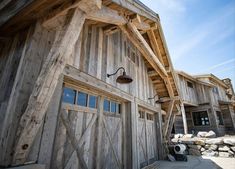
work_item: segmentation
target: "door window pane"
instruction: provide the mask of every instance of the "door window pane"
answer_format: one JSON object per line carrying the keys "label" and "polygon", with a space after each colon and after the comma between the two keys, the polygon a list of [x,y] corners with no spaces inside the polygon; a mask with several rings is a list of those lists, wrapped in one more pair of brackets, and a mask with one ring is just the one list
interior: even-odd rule
{"label": "door window pane", "polygon": [[104,111],[105,111],[109,112],[110,110],[110,101],[109,101],[105,99],[104,102]]}
{"label": "door window pane", "polygon": [[68,103],[73,104],[75,103],[75,99],[76,91],[72,89],[68,88],[65,87],[63,90],[63,100],[62,98],[63,102],[64,102]]}
{"label": "door window pane", "polygon": [[81,106],[85,106],[86,108],[87,104],[87,94],[82,92],[78,92],[77,104]]}
{"label": "door window pane", "polygon": [[92,108],[96,108],[97,97],[92,95],[89,95],[89,107]]}
{"label": "door window pane", "polygon": [[115,102],[111,102],[111,112],[115,113],[116,111],[116,103]]}

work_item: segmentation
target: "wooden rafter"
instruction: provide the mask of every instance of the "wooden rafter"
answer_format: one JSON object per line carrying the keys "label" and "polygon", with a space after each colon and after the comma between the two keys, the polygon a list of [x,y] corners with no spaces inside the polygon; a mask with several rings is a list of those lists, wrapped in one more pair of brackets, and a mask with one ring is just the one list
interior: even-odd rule
{"label": "wooden rafter", "polygon": [[128,23],[127,26],[120,26],[121,29],[127,36],[138,49],[148,61],[152,66],[158,73],[161,77],[163,79],[164,83],[165,84],[170,97],[174,97],[174,93],[167,73],[165,68],[153,51],[149,45],[140,33],[136,27],[133,23]]}
{"label": "wooden rafter", "polygon": [[130,40],[132,42],[148,61],[159,74],[162,78],[164,78],[168,76],[166,71],[164,67],[156,56],[153,52],[149,45],[148,44],[138,30],[134,24],[129,22],[127,25],[121,26],[120,27],[120,28],[126,35]]}
{"label": "wooden rafter", "polygon": [[118,13],[118,12],[107,7],[102,5],[100,10],[98,10],[94,12],[94,11],[87,13],[87,19],[89,19],[102,22],[107,23],[118,25],[122,25],[127,23],[126,19]]}
{"label": "wooden rafter", "polygon": [[147,23],[143,22],[140,16],[141,15],[136,14],[132,16],[131,17],[131,21],[137,28],[137,29],[141,30],[145,30],[145,31],[150,29],[150,25]]}
{"label": "wooden rafter", "polygon": [[33,90],[29,99],[28,105],[20,121],[20,127],[17,129],[20,134],[18,141],[17,139],[15,151],[13,158],[13,163],[18,164],[23,164],[27,158],[28,154],[33,143],[35,137],[40,127],[43,122],[43,119],[57,84],[59,76],[63,73],[63,70],[73,50],[73,48],[78,38],[83,26],[85,19],[85,13],[78,9],[74,9],[67,17],[66,24],[62,29],[62,30],[58,32],[48,55],[46,58],[41,71],[35,85]]}
{"label": "wooden rafter", "polygon": [[43,25],[50,28],[54,21],[55,20],[61,16],[66,14],[70,9],[78,7],[86,13],[86,19],[89,19],[102,22],[107,23],[118,25],[122,25],[126,23],[127,23],[126,19],[122,16],[116,11],[109,8],[103,5],[102,5],[98,8],[91,8],[91,10],[87,4],[85,3],[89,1],[76,1],[72,3],[66,2],[65,3],[65,4],[56,10],[51,12],[48,16],[49,17],[45,18]]}
{"label": "wooden rafter", "polygon": [[74,8],[78,8],[85,12],[90,10],[91,11],[102,8],[101,7],[101,1],[99,0],[92,0],[88,1],[82,0],[76,0],[72,1],[66,1],[59,7],[54,10],[50,13],[48,15],[45,19],[44,23],[42,24],[45,26],[50,25],[48,24],[53,23],[54,20],[61,16],[66,14],[69,10]]}
{"label": "wooden rafter", "polygon": [[155,37],[154,31],[155,30],[151,29],[147,31],[148,36],[152,47],[155,54],[159,59],[162,64],[164,64],[163,59],[160,52],[159,46],[157,42],[156,35]]}

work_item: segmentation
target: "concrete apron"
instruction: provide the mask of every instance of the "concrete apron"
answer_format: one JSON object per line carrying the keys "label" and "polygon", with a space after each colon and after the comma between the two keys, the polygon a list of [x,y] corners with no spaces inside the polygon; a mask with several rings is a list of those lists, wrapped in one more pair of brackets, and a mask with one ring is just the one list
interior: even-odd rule
{"label": "concrete apron", "polygon": [[145,168],[146,169],[235,169],[235,158],[228,158],[214,157],[194,156],[188,155],[188,162],[174,161],[176,162],[164,161],[158,161],[154,163],[154,164],[150,166]]}

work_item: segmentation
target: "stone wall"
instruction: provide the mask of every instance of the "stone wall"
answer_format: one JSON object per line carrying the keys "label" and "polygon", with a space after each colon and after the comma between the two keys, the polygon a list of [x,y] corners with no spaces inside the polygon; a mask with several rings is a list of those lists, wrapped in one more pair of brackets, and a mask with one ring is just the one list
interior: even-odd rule
{"label": "stone wall", "polygon": [[187,145],[189,155],[193,155],[200,156],[200,155],[209,156],[230,157],[235,158],[235,136],[231,136],[214,138],[199,137],[195,137],[192,135],[185,135],[178,138],[177,137],[177,136],[171,140],[173,144],[179,143],[179,142]]}

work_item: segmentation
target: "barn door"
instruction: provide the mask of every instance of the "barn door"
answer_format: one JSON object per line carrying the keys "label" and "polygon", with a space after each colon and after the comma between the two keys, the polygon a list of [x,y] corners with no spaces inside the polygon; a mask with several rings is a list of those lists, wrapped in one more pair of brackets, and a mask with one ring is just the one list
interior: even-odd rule
{"label": "barn door", "polygon": [[[88,91],[84,89],[74,89],[69,87],[64,87],[61,114],[58,124],[51,168],[64,169],[84,169],[84,167],[88,169],[95,168],[98,163],[100,169],[123,169],[123,121],[124,115],[121,111],[121,103],[112,99],[108,99],[94,91]],[[97,153],[99,148],[100,153]]]}
{"label": "barn door", "polygon": [[123,164],[122,160],[123,156],[123,117],[122,115],[120,103],[109,99],[104,99],[104,104],[103,110],[104,108],[104,113],[102,127],[102,142],[101,161],[101,167],[99,168],[106,169],[119,169],[123,168]]}
{"label": "barn door", "polygon": [[150,164],[157,160],[157,149],[156,132],[156,128],[154,114],[145,110],[141,109],[139,110],[138,125],[138,142],[139,148],[138,152],[139,158],[140,168],[141,168]]}
{"label": "barn door", "polygon": [[[98,96],[81,90],[76,90],[72,88],[65,87],[63,93],[61,113],[58,124],[54,148],[52,164],[51,168],[66,169],[76,169],[83,168],[78,159],[78,156],[82,159],[85,164],[86,168],[93,168],[94,164],[95,145],[97,116],[97,108]],[[78,146],[79,147],[81,155],[79,155],[76,150]]]}

